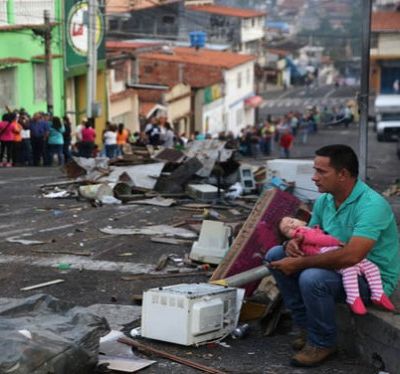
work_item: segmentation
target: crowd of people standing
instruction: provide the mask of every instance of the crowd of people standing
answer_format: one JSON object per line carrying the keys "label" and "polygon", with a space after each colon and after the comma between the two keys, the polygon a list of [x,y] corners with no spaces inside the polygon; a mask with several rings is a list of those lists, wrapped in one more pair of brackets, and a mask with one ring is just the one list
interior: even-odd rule
{"label": "crowd of people standing", "polygon": [[69,147],[71,140],[71,125],[67,117],[61,118],[41,112],[36,113],[31,117],[24,110],[8,112],[3,115],[0,124],[0,167],[52,165],[53,156],[57,155],[58,164],[62,165],[66,159],[71,158]]}
{"label": "crowd of people standing", "polygon": [[[221,132],[217,134],[212,134],[195,132],[188,135],[175,131],[165,115],[154,116],[148,119],[141,131],[131,133],[122,123],[114,124],[108,121],[100,139],[96,139],[96,132],[91,123],[84,120],[73,131],[68,116],[62,118],[41,112],[36,113],[31,117],[23,110],[5,113],[0,122],[0,167],[23,166],[51,166],[56,158],[59,166],[70,160],[72,156],[87,157],[105,156],[111,159],[124,154],[127,145],[142,146],[148,145],[182,149],[191,141],[217,138],[228,142],[230,148],[236,148],[244,156],[249,157],[270,156],[274,150],[279,148],[280,157],[290,158],[292,149],[296,143],[307,143],[310,134],[316,133],[320,124],[342,122],[347,126],[352,120],[352,115],[350,109],[329,112],[326,107],[320,112],[315,108],[310,108],[304,113],[290,112],[283,116],[272,119],[270,116],[257,126],[245,126],[237,137],[231,132]],[[99,142],[105,145],[101,150],[98,146]]]}
{"label": "crowd of people standing", "polygon": [[286,158],[290,158],[292,150],[296,140],[306,145],[309,134],[317,133],[320,120],[320,114],[314,107],[305,114],[290,112],[283,116],[275,119],[269,117],[258,126],[248,126],[241,130],[239,141],[240,143],[240,151],[244,156],[253,157],[257,157],[261,155],[270,156],[276,147],[279,147],[280,157]]}

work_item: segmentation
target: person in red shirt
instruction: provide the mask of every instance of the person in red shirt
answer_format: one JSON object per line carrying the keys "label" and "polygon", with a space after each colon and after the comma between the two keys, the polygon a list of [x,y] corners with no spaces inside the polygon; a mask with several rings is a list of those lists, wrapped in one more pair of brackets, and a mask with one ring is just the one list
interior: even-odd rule
{"label": "person in red shirt", "polygon": [[96,132],[95,131],[89,122],[85,122],[85,127],[82,129],[81,134],[81,141],[79,149],[79,155],[80,157],[91,158],[93,155],[93,148],[94,150]]}
{"label": "person in red shirt", "polygon": [[287,158],[290,158],[290,151],[293,145],[294,140],[294,136],[291,133],[289,129],[285,129],[283,133],[280,138],[279,145],[280,143],[281,157]]}

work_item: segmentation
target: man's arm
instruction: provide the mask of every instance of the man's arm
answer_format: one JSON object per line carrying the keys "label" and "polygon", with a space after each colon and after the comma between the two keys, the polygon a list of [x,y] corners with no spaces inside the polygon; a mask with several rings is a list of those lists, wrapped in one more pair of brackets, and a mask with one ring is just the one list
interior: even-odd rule
{"label": "man's arm", "polygon": [[271,262],[270,266],[271,268],[280,270],[288,275],[295,273],[304,269],[311,268],[339,269],[349,267],[356,264],[366,257],[368,253],[373,247],[375,243],[374,240],[362,237],[352,237],[347,245],[342,248],[321,254],[313,256],[287,257],[279,261]]}

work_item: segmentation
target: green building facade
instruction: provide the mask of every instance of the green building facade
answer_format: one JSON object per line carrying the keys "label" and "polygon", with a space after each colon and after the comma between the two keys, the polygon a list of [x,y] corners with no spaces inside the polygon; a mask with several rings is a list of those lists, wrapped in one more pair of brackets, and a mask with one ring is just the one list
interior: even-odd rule
{"label": "green building facade", "polygon": [[44,32],[44,10],[49,9],[51,25],[51,52],[52,74],[53,109],[54,115],[63,116],[65,110],[64,93],[64,70],[63,51],[64,47],[62,35],[62,13],[61,2],[56,0],[49,1],[21,0],[0,0],[0,113],[4,112],[7,106],[11,109],[23,107],[28,113],[32,114],[38,111],[47,111],[45,55]]}

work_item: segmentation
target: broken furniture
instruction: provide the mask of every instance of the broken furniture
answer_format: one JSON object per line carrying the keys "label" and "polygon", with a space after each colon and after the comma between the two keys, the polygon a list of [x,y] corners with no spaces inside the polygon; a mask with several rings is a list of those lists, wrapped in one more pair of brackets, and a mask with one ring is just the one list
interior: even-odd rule
{"label": "broken furniture", "polygon": [[[291,194],[274,189],[265,192],[258,200],[243,226],[233,242],[229,250],[215,271],[211,279],[213,281],[222,279],[254,268],[261,265],[264,257],[268,249],[279,244],[277,229],[277,224],[282,217],[289,215],[295,215],[300,205],[300,201]],[[246,296],[251,295],[258,285],[259,281],[255,281],[246,285]]]}
{"label": "broken furniture", "polygon": [[144,292],[143,298],[141,327],[143,337],[185,345],[197,344],[224,337],[232,332],[236,325],[240,309],[237,305],[238,289],[227,287],[223,287],[216,285],[202,283],[200,284],[182,284],[165,287],[154,288]]}
{"label": "broken furniture", "polygon": [[215,264],[219,264],[229,248],[229,238],[232,230],[222,222],[203,220],[199,238],[199,241],[194,242],[189,256],[190,259],[201,262]]}

